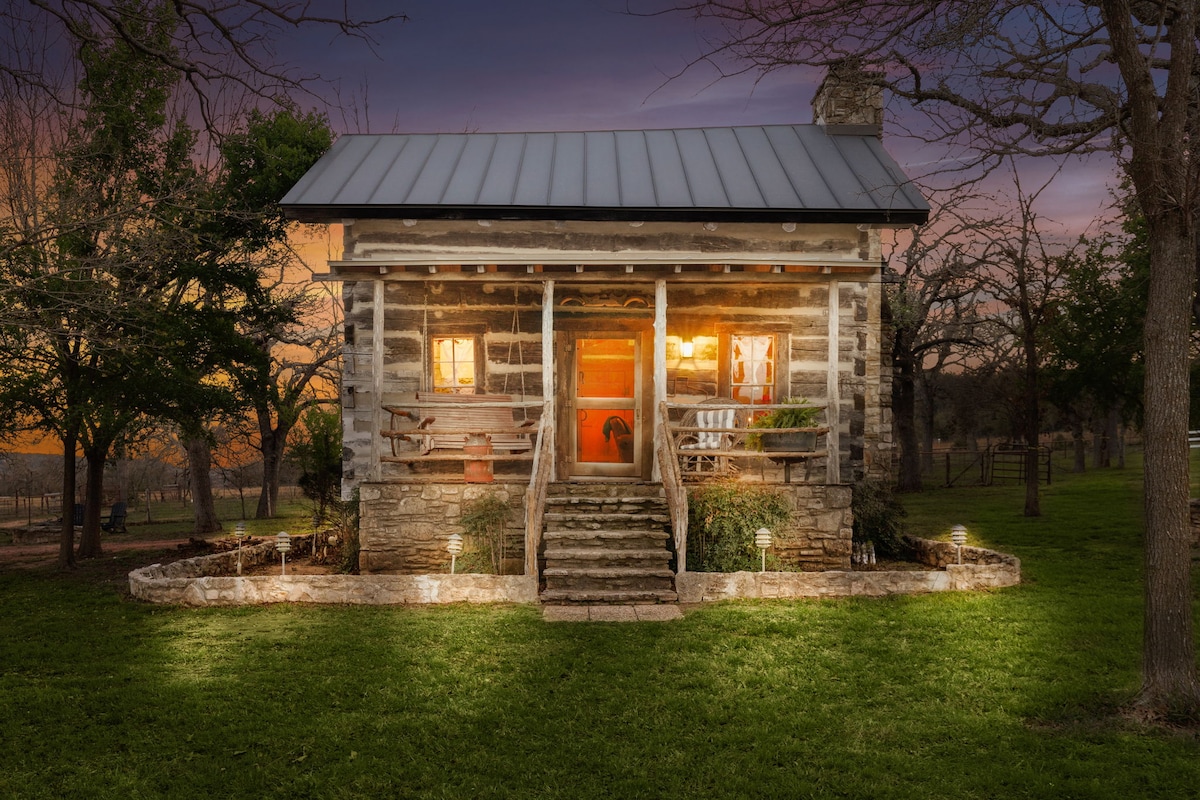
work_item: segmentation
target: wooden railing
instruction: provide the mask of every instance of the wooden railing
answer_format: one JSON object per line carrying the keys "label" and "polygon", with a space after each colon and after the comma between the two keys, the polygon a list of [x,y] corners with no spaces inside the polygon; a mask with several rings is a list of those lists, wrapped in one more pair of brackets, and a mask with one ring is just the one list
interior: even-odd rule
{"label": "wooden railing", "polygon": [[[383,406],[390,415],[390,426],[378,433],[389,441],[391,455],[380,456],[382,462],[407,463],[470,461],[534,461],[534,436],[540,430],[536,422],[515,423],[512,412],[517,409],[544,408],[544,401],[514,401],[507,396],[465,395],[420,395],[400,406]],[[491,452],[466,452],[463,446],[471,446],[467,438],[473,436],[488,436]],[[412,443],[408,448],[399,442]]]}
{"label": "wooden railing", "polygon": [[[827,439],[830,429],[826,426],[786,428],[750,428],[749,414],[780,409],[794,409],[795,405],[777,404],[749,406],[731,401],[727,403],[708,403],[700,404],[663,403],[661,412],[663,416],[662,426],[675,464],[682,479],[710,477],[731,471],[718,466],[716,470],[702,470],[699,465],[716,461],[728,465],[732,460],[749,461],[758,465],[763,481],[769,481],[775,476],[767,477],[766,466],[769,461],[783,464],[782,482],[791,483],[791,468],[795,463],[805,464],[805,482],[808,481],[812,463],[819,460],[825,463],[824,483],[837,483],[838,476],[830,472],[828,444],[811,450],[761,450],[746,446],[746,439],[751,434],[766,435],[796,433],[811,433],[816,435],[818,443],[823,436]],[[687,425],[670,419],[672,412],[679,414],[700,410],[705,411],[735,410],[746,422],[727,427],[706,427]],[[710,435],[723,434],[719,448],[690,449],[679,444],[683,437],[697,438],[703,434]],[[825,406],[811,406],[821,410]]]}
{"label": "wooden railing", "polygon": [[667,404],[660,401],[659,408],[659,430],[663,433],[656,438],[655,449],[671,519],[673,537],[676,555],[677,573],[686,572],[686,560],[688,517],[688,504],[687,493],[680,474],[678,454],[675,448],[675,437],[670,433],[671,425]]}
{"label": "wooden railing", "polygon": [[526,491],[525,504],[525,574],[537,576],[538,554],[541,542],[544,511],[553,462],[552,451],[553,425],[551,421],[547,403],[544,407],[537,434],[537,445],[534,452],[529,486]]}

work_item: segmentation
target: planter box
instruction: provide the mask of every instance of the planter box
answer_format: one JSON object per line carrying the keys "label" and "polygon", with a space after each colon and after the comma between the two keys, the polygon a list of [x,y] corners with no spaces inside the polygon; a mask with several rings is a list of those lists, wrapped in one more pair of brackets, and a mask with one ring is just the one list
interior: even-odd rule
{"label": "planter box", "polygon": [[761,435],[762,448],[763,452],[808,452],[815,451],[817,434],[812,432],[774,433],[764,432]]}

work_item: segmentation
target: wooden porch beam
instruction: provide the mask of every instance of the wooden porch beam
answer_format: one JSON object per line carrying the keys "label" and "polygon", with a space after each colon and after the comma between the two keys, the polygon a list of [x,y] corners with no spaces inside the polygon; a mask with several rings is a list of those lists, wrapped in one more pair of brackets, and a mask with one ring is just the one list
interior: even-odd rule
{"label": "wooden porch beam", "polygon": [[[554,354],[554,280],[546,280],[543,287],[542,310],[542,390],[545,403],[542,424],[542,436],[548,436],[550,440],[548,453],[552,455],[557,452],[555,439],[556,435],[556,394]],[[557,480],[553,456],[549,468],[549,481]]]}
{"label": "wooden porch beam", "polygon": [[828,317],[827,397],[826,415],[829,431],[827,438],[828,455],[826,473],[826,484],[840,484],[840,390],[839,377],[840,347],[840,311],[839,282],[833,279],[829,284]]}
{"label": "wooden porch beam", "polygon": [[[653,408],[657,408],[657,403],[665,400],[667,395],[666,337],[667,285],[665,280],[660,279],[655,282],[655,292],[653,334]],[[658,414],[651,414],[653,429],[653,447],[657,450],[661,437],[667,434],[661,428]],[[663,480],[657,459],[652,459],[652,480],[656,482]]]}

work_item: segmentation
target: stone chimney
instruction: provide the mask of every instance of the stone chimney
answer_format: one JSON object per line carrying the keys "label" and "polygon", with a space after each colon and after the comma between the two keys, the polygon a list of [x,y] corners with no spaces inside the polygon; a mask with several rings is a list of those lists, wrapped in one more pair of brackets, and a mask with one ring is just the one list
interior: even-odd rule
{"label": "stone chimney", "polygon": [[812,101],[814,123],[830,129],[830,133],[837,132],[882,135],[883,115],[883,88],[872,82],[882,76],[881,72],[864,70],[857,61],[845,60],[832,65]]}

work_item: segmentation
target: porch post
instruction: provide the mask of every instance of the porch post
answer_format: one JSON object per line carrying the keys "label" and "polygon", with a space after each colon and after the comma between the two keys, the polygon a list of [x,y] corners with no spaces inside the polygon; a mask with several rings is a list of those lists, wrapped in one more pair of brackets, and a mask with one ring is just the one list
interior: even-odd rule
{"label": "porch post", "polygon": [[554,280],[544,281],[542,304],[542,389],[544,405],[543,414],[549,418],[542,421],[542,430],[550,436],[549,449],[551,461],[549,468],[550,481],[556,480],[556,444],[555,440],[556,402],[556,385],[554,379],[555,370],[554,357],[555,352],[553,326],[554,298]]}
{"label": "porch post", "polygon": [[[667,395],[666,386],[667,377],[665,341],[666,333],[667,292],[665,279],[658,279],[655,283],[655,296],[653,332],[653,395],[651,407],[656,410],[659,403],[664,401]],[[666,434],[662,430],[658,413],[652,413],[653,429],[653,444],[656,453],[660,443],[660,437]],[[652,453],[652,481],[659,482],[662,478],[658,460]]]}
{"label": "porch post", "polygon": [[384,280],[378,279],[373,282],[372,351],[372,380],[371,439],[370,452],[371,460],[370,479],[376,481],[382,480],[382,462],[381,433],[384,427],[383,418],[384,348]]}
{"label": "porch post", "polygon": [[827,394],[826,420],[829,430],[826,441],[828,453],[827,459],[826,484],[840,484],[840,400],[839,367],[840,354],[839,283],[836,279],[829,282],[828,321]]}

